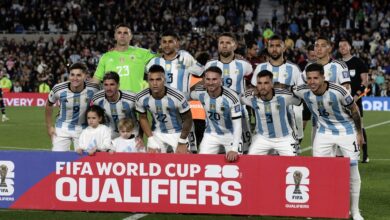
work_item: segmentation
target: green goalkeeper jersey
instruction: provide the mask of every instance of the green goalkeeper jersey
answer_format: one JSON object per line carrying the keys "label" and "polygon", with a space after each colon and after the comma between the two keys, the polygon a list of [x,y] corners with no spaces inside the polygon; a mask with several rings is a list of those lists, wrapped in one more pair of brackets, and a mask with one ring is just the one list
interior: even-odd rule
{"label": "green goalkeeper jersey", "polygon": [[113,50],[106,53],[101,57],[97,68],[95,72],[94,77],[102,81],[105,73],[112,71],[117,72],[120,77],[120,89],[129,91],[137,93],[141,91],[144,78],[145,68],[148,62],[153,58],[158,55],[146,49],[135,47],[130,46],[126,51],[119,51]]}

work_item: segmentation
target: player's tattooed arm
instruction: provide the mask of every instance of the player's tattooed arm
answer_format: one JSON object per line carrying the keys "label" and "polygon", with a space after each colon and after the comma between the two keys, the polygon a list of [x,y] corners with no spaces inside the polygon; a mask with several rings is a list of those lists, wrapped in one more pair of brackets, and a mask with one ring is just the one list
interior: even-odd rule
{"label": "player's tattooed arm", "polygon": [[358,107],[356,103],[354,103],[348,106],[349,111],[350,109],[352,120],[353,118],[354,123],[356,127],[357,133],[357,139],[359,146],[362,146],[364,138],[363,139],[362,128],[362,123],[361,118]]}
{"label": "player's tattooed arm", "polygon": [[183,127],[181,133],[180,138],[185,139],[187,138],[191,130],[192,124],[193,124],[192,115],[190,110],[188,110],[188,111],[181,114],[181,116],[183,120]]}

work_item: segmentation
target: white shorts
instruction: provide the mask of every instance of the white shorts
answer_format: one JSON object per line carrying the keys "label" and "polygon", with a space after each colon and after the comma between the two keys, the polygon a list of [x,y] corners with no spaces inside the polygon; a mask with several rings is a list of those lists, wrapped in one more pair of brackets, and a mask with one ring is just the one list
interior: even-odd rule
{"label": "white shorts", "polygon": [[55,134],[52,139],[52,143],[53,147],[52,146],[52,151],[59,151],[61,152],[66,151],[70,151],[70,146],[73,141],[74,150],[78,148],[79,141],[79,137],[83,129],[79,126],[77,126],[75,130],[71,131],[65,128],[61,128],[55,127],[56,136]]}
{"label": "white shorts", "polygon": [[252,139],[252,143],[249,149],[249,153],[247,154],[254,155],[268,155],[269,151],[271,150],[275,150],[281,156],[296,156],[295,148],[294,147],[295,143],[295,139],[291,135],[283,137],[277,138],[268,138],[263,136],[259,134],[255,134]]}
{"label": "white shorts", "polygon": [[325,134],[317,132],[314,139],[313,144],[313,156],[318,157],[334,157],[337,146],[339,147],[344,157],[348,157],[352,160],[359,160],[359,156],[360,152],[359,148],[357,144],[356,134],[337,136],[329,134]]}
{"label": "white shorts", "polygon": [[233,143],[233,135],[231,134],[220,135],[213,133],[204,133],[204,135],[202,141],[200,145],[200,149],[199,154],[218,154],[220,151],[220,147],[222,147],[225,149],[225,153],[231,151]]}
{"label": "white shorts", "polygon": [[[181,133],[165,133],[153,132],[153,135],[159,145],[160,150],[161,148],[161,153],[165,153],[170,152],[171,149],[173,152],[173,154],[176,150]],[[148,142],[148,146],[146,147],[150,147]]]}

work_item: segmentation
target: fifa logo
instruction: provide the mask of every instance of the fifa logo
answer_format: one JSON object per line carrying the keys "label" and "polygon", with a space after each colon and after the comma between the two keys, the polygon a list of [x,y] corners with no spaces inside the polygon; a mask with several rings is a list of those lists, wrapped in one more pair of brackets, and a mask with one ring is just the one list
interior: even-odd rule
{"label": "fifa logo", "polygon": [[309,177],[310,172],[308,168],[306,167],[288,167],[286,171],[287,172],[286,179],[286,200],[290,203],[307,203],[309,199],[309,186],[310,182]]}
{"label": "fifa logo", "polygon": [[14,174],[14,169],[15,167],[13,162],[11,161],[0,161],[0,197],[3,196],[9,196],[13,194],[14,192],[14,181],[13,179],[15,175]]}

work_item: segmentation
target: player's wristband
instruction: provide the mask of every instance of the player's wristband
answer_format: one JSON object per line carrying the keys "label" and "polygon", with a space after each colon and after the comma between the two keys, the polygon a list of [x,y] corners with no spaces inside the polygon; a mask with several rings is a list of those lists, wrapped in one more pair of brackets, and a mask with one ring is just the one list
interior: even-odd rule
{"label": "player's wristband", "polygon": [[188,142],[188,140],[187,139],[179,138],[178,143],[181,144],[187,144]]}

